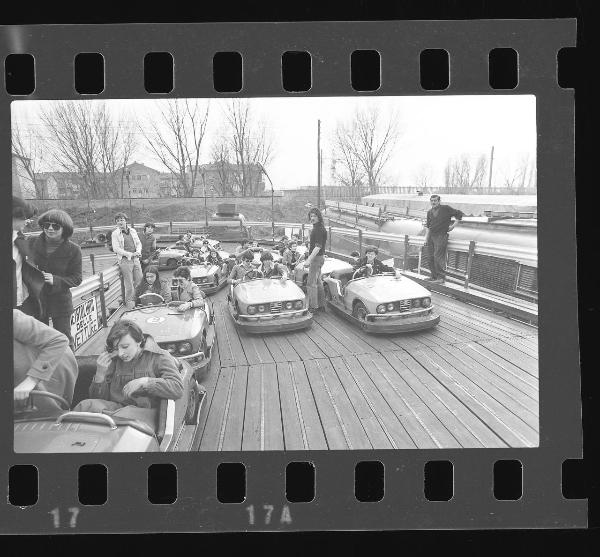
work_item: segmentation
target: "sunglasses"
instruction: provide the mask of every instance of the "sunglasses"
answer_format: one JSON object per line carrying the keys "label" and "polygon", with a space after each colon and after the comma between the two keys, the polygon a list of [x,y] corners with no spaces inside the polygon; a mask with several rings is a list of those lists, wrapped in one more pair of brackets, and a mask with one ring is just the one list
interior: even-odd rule
{"label": "sunglasses", "polygon": [[51,230],[57,231],[61,229],[63,227],[60,224],[51,222],[45,222],[41,225],[44,230],[47,230],[51,228],[53,229]]}

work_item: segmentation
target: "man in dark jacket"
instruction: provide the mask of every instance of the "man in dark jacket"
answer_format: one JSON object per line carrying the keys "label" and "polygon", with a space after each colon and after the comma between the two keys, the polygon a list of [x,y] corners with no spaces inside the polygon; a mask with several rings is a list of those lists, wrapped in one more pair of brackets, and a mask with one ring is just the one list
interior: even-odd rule
{"label": "man in dark jacket", "polygon": [[461,220],[463,216],[462,212],[453,208],[448,205],[441,205],[441,197],[435,194],[430,197],[432,208],[427,212],[425,244],[428,248],[429,267],[431,274],[429,280],[435,283],[443,283],[445,278],[446,254],[449,233],[455,227],[457,220]]}
{"label": "man in dark jacket", "polygon": [[12,222],[13,238],[13,307],[18,309],[27,314],[40,319],[44,313],[40,297],[45,283],[43,274],[34,266],[31,251],[23,232],[24,228],[36,213],[36,208],[19,197],[13,196]]}

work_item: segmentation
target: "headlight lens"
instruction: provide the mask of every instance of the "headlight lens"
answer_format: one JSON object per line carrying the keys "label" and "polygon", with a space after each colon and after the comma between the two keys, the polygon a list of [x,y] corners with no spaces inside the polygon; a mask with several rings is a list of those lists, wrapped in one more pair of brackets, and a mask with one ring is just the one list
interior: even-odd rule
{"label": "headlight lens", "polygon": [[263,305],[259,305],[258,307],[258,311],[260,312],[264,312],[265,310],[265,306]]}
{"label": "headlight lens", "polygon": [[386,304],[381,304],[377,306],[376,310],[378,314],[382,314],[386,312]]}
{"label": "headlight lens", "polygon": [[391,303],[387,304],[387,310],[389,311],[393,311],[395,309],[395,305],[394,303]]}
{"label": "headlight lens", "polygon": [[189,342],[181,342],[179,346],[178,352],[181,354],[186,354],[191,352],[192,350],[192,344]]}
{"label": "headlight lens", "polygon": [[256,313],[257,309],[256,310],[256,306],[249,305],[247,308],[247,313],[251,315]]}
{"label": "headlight lens", "polygon": [[427,297],[422,299],[422,306],[425,307],[425,308],[430,306],[431,304],[431,299]]}
{"label": "headlight lens", "polygon": [[420,307],[421,307],[421,299],[415,299],[413,300],[412,301],[412,306],[417,308]]}
{"label": "headlight lens", "polygon": [[286,302],[285,307],[285,308],[289,310],[293,309],[294,303],[290,301],[291,302]]}
{"label": "headlight lens", "polygon": [[167,351],[171,354],[175,353],[176,351],[176,345],[174,344],[168,344],[166,347]]}
{"label": "headlight lens", "polygon": [[296,309],[302,309],[303,305],[303,301],[301,300],[299,300],[295,302],[294,305]]}

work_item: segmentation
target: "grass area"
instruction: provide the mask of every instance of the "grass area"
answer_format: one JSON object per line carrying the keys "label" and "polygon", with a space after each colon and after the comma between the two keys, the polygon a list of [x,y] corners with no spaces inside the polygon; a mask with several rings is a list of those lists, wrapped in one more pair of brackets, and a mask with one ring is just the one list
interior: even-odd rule
{"label": "grass area", "polygon": [[[208,198],[205,211],[204,198],[171,198],[149,199],[132,199],[130,204],[129,200],[115,199],[86,201],[87,200],[30,200],[38,209],[39,213],[51,208],[62,208],[70,214],[76,227],[112,225],[114,213],[124,212],[135,222],[143,222],[151,220],[156,222],[175,221],[203,221],[207,212],[209,218],[217,209],[219,203],[234,203],[239,211],[250,221],[271,221],[271,197],[258,197],[256,198]],[[275,221],[289,221],[302,222],[306,220],[306,203],[315,201],[314,196],[284,195],[284,197],[274,197],[273,212]]]}

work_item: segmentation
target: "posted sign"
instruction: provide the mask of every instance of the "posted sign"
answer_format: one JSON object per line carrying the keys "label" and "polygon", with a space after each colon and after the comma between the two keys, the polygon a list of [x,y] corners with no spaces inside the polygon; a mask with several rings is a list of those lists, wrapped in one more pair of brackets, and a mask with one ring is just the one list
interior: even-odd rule
{"label": "posted sign", "polygon": [[74,312],[71,316],[71,332],[74,342],[75,350],[89,339],[95,333],[100,329],[100,322],[97,309],[96,297],[94,297],[83,302],[74,308]]}

